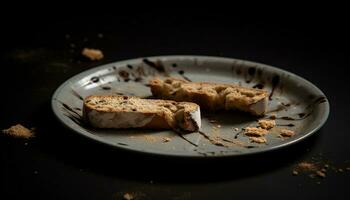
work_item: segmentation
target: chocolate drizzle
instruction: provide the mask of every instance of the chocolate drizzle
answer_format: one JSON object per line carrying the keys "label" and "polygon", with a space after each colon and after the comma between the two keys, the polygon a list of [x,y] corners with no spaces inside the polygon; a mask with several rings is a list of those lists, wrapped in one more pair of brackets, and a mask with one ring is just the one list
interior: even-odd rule
{"label": "chocolate drizzle", "polygon": [[62,107],[65,112],[66,110],[66,113],[64,115],[71,119],[72,121],[81,126],[85,125],[85,124],[84,120],[83,120],[81,115],[69,106],[66,104],[56,99],[63,107]]}
{"label": "chocolate drizzle", "polygon": [[146,64],[152,68],[156,70],[160,73],[162,73],[166,75],[167,76],[169,76],[164,66],[160,60],[158,60],[155,62],[148,60],[150,59],[144,58],[142,61]]}
{"label": "chocolate drizzle", "polygon": [[178,73],[186,80],[190,82],[192,82],[188,77],[183,74],[186,73],[182,70],[179,70]]}
{"label": "chocolate drizzle", "polygon": [[272,97],[274,93],[276,88],[280,82],[280,77],[277,75],[276,75],[272,78],[271,85],[272,83],[272,88],[271,92],[269,96],[269,100],[272,100]]}
{"label": "chocolate drizzle", "polygon": [[73,95],[77,97],[78,99],[83,100],[83,97],[77,93],[73,88],[71,91]]}

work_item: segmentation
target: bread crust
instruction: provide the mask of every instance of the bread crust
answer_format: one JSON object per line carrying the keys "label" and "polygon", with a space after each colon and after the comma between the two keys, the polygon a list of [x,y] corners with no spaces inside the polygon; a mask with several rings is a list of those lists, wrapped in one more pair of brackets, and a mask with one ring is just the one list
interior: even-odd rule
{"label": "bread crust", "polygon": [[169,78],[162,80],[159,78],[155,78],[150,81],[150,86],[152,94],[157,98],[168,99],[178,101],[187,101],[196,103],[200,105],[201,109],[212,111],[223,110],[230,110],[234,109],[246,112],[259,116],[264,115],[267,109],[267,102],[268,94],[265,90],[243,87],[232,84],[213,83],[205,82],[189,82],[185,80],[174,78]]}
{"label": "bread crust", "polygon": [[[184,131],[191,131],[189,132],[197,131],[200,127],[200,109],[197,104],[189,102],[177,102],[168,100],[150,99],[143,99],[136,97],[115,95],[93,95],[85,98],[84,100],[83,115],[85,120],[94,127],[99,128],[133,128],[156,129],[176,129]],[[191,114],[196,112],[196,115]]]}

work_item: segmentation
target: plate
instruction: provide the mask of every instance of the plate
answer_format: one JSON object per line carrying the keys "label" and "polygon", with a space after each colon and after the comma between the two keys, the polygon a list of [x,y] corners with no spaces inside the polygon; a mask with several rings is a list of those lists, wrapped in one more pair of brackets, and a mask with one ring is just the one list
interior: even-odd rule
{"label": "plate", "polygon": [[[55,92],[52,98],[52,108],[54,113],[63,124],[75,132],[93,140],[118,148],[151,154],[186,157],[215,157],[244,155],[273,150],[290,145],[304,139],[317,131],[326,121],[329,114],[329,103],[323,92],[310,82],[292,73],[267,65],[238,59],[206,56],[178,55],[180,56],[163,56],[139,58],[111,63],[85,71],[71,78],[62,84]],[[277,126],[269,131],[266,137],[266,143],[256,143],[242,133],[245,127],[256,127],[259,118],[237,111],[209,113],[202,110],[202,124],[201,133],[197,132],[180,135],[171,130],[111,129],[94,129],[85,124],[81,117],[82,113],[83,98],[89,95],[96,94],[134,95],[151,99],[151,93],[147,83],[153,76],[171,76],[186,79],[192,81],[205,81],[225,83],[232,83],[248,87],[266,89],[269,93],[268,112],[263,118],[275,118]],[[291,137],[284,137],[280,135],[282,128],[294,131],[295,135]]]}

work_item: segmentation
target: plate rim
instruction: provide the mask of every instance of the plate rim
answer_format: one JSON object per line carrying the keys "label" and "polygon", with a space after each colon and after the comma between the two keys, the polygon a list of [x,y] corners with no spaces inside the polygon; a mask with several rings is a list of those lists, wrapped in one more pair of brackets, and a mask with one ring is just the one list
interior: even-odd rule
{"label": "plate rim", "polygon": [[[258,62],[241,59],[226,57],[203,55],[160,55],[156,56],[150,56],[140,57],[117,61],[113,61],[99,65],[83,71],[72,76],[64,81],[54,92],[51,98],[51,108],[57,120],[61,122],[64,126],[73,132],[99,143],[115,148],[142,154],[170,157],[195,158],[205,158],[232,157],[245,156],[263,153],[273,151],[287,147],[300,142],[311,136],[324,126],[329,117],[330,111],[330,104],[328,99],[324,92],[311,82],[308,80],[292,72],[276,67],[266,64]],[[259,150],[241,153],[239,154],[227,154],[207,155],[197,154],[199,155],[179,154],[171,154],[161,153],[158,151],[149,151],[151,150],[144,151],[127,146],[121,145],[117,145],[114,143],[107,141],[107,140],[95,135],[82,133],[66,124],[62,118],[57,113],[56,106],[55,108],[57,102],[56,98],[60,92],[70,81],[75,79],[80,76],[84,76],[86,74],[90,74],[94,71],[98,71],[105,68],[109,65],[126,63],[144,59],[144,58],[151,59],[156,59],[173,58],[171,59],[189,58],[194,59],[194,58],[215,60],[223,60],[241,62],[253,65],[261,66],[270,70],[276,71],[277,73],[281,73],[286,74],[305,82],[307,84],[314,90],[321,95],[325,97],[326,100],[327,101],[319,105],[322,105],[325,111],[320,117],[319,121],[320,121],[317,125],[305,134],[297,136],[292,140],[267,148],[258,148]]]}

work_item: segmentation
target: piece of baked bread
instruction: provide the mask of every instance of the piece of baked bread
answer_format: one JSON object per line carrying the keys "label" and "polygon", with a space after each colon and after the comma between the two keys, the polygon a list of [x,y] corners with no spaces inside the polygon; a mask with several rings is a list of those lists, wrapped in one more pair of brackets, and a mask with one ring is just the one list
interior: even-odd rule
{"label": "piece of baked bread", "polygon": [[193,132],[199,130],[201,125],[200,108],[197,104],[189,102],[177,102],[168,100],[150,99],[143,99],[132,96],[120,96],[92,95],[94,96],[89,96],[84,99],[83,115],[85,120],[94,127],[99,128],[132,128],[165,129],[170,129]]}
{"label": "piece of baked bread", "polygon": [[235,109],[251,113],[251,114],[259,116],[264,115],[267,109],[267,102],[268,94],[265,90],[242,87],[234,84],[211,83],[207,82],[190,82],[185,80],[173,78],[169,78],[162,80],[159,78],[155,78],[150,81],[150,86],[152,94],[157,98],[174,100],[177,101],[184,101],[193,102],[199,104],[202,109],[213,111],[218,110],[228,110]]}

